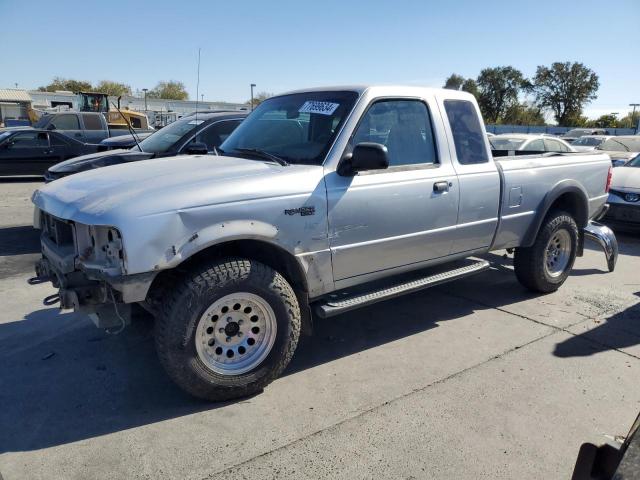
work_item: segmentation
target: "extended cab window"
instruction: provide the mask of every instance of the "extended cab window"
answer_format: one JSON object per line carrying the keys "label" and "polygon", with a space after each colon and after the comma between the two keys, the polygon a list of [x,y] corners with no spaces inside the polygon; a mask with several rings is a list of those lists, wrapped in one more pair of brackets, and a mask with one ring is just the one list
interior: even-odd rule
{"label": "extended cab window", "polygon": [[449,123],[452,133],[458,162],[463,165],[468,164],[487,163],[489,160],[484,138],[483,130],[480,123],[478,115],[474,106],[471,102],[464,100],[445,100],[444,104]]}
{"label": "extended cab window", "polygon": [[422,102],[417,100],[383,100],[375,103],[369,108],[363,117],[353,137],[352,144],[354,146],[363,142],[371,142],[383,144],[387,147],[390,168],[394,166],[437,163],[437,158],[432,127],[429,112],[426,105]]}
{"label": "extended cab window", "polygon": [[56,129],[61,130],[79,130],[80,128],[79,122],[77,116],[70,114],[65,115],[60,115],[55,118],[51,123]]}
{"label": "extended cab window", "polygon": [[97,115],[83,114],[82,117],[84,125],[86,130],[103,130],[103,125],[100,119]]}

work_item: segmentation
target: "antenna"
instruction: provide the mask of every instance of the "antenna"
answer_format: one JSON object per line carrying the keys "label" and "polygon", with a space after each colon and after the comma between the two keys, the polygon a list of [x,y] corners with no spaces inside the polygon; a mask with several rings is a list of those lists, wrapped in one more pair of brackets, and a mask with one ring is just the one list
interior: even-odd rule
{"label": "antenna", "polygon": [[139,140],[136,134],[127,118],[123,115],[119,107],[120,100],[121,96],[119,96],[118,99],[118,105],[116,105],[113,101],[111,102],[114,107],[118,112],[124,120],[140,152],[142,152],[142,150],[139,144]]}
{"label": "antenna", "polygon": [[195,130],[195,134],[193,138],[194,144],[197,140],[198,130],[199,123],[198,125],[198,101],[199,93],[200,71],[201,48],[198,48],[198,55],[197,72],[197,76],[196,99],[195,125],[196,124]]}

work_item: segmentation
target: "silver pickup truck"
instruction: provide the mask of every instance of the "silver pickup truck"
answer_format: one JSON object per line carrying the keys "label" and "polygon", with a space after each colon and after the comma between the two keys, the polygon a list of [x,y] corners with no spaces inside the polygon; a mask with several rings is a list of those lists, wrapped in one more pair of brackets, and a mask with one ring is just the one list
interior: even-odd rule
{"label": "silver pickup truck", "polygon": [[498,249],[514,249],[515,274],[524,287],[542,293],[557,290],[568,276],[586,238],[597,239],[606,254],[610,270],[614,269],[618,246],[611,230],[591,222],[605,213],[611,162],[607,155],[570,153],[493,158],[475,98],[463,92],[411,87],[360,87],[301,90],[265,100],[224,142],[217,154],[158,159],[89,171],[58,180],[34,192],[35,226],[41,229],[42,256],[33,281],[50,280],[60,293],[46,301],[89,314],[99,327],[120,331],[140,305],[155,315],[155,341],[162,365],[177,384],[195,396],[212,400],[230,399],[260,391],[280,374],[293,356],[301,332],[310,331],[313,317],[327,317],[482,271],[489,262],[474,257]]}

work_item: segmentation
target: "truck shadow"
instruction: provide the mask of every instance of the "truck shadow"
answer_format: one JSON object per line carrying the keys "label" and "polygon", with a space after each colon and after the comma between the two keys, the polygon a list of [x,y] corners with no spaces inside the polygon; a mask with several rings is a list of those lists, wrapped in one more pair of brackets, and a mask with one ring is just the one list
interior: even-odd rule
{"label": "truck shadow", "polygon": [[[581,325],[584,331],[557,344],[553,352],[555,356],[563,358],[588,356],[613,349],[618,350],[623,350],[640,344],[640,303],[637,303],[605,319],[590,320]],[[640,291],[635,294],[640,297]],[[637,356],[637,352],[632,354]]]}
{"label": "truck shadow", "polygon": [[40,252],[40,231],[35,229],[30,226],[17,226],[0,228],[0,257],[29,254]]}
{"label": "truck shadow", "polygon": [[[121,335],[113,336],[96,329],[86,317],[71,313],[61,313],[56,309],[42,309],[29,314],[22,320],[0,325],[0,406],[0,452],[32,451],[83,440],[191,414],[226,407],[225,403],[212,404],[194,399],[176,387],[163,372],[154,350],[152,321],[137,321]],[[416,293],[326,320],[316,319],[314,336],[304,340],[284,376],[289,375],[438,327],[443,322],[472,314],[476,311],[502,307],[537,297],[517,284],[510,267],[511,259],[490,255],[495,268],[459,282]],[[563,347],[574,354],[583,347],[570,345]],[[633,317],[622,316],[618,324],[633,321]],[[612,342],[606,349],[618,348],[620,343]]]}

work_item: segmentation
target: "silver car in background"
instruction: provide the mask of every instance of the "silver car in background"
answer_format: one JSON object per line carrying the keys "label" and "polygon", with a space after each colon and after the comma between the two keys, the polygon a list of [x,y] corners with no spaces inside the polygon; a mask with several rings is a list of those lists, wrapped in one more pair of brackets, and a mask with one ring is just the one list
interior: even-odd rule
{"label": "silver car in background", "polygon": [[620,136],[610,137],[599,145],[596,150],[609,155],[614,167],[618,167],[624,165],[634,159],[637,159],[640,155],[640,136],[636,135],[630,135],[626,136]]}
{"label": "silver car in background", "polygon": [[585,135],[574,140],[571,144],[572,148],[576,151],[593,151],[606,140],[612,137],[611,136],[603,135]]}
{"label": "silver car in background", "polygon": [[548,135],[524,134],[517,134],[502,134],[491,137],[489,141],[493,150],[523,151],[540,152],[576,152],[569,144],[562,140]]}

